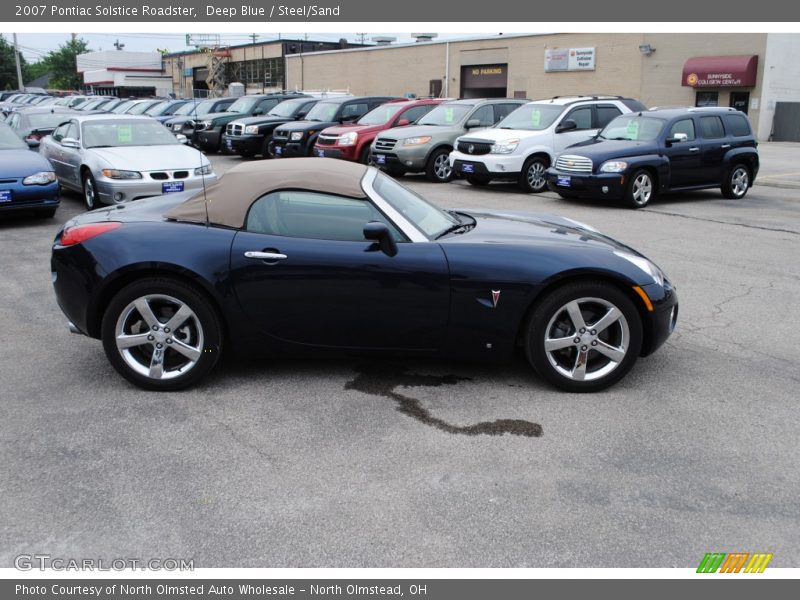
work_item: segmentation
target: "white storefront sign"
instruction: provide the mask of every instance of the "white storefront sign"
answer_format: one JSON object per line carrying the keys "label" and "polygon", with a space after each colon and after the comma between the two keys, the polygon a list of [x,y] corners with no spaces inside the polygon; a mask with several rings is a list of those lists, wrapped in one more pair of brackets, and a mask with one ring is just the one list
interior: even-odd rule
{"label": "white storefront sign", "polygon": [[544,67],[546,72],[595,70],[596,47],[585,47],[583,48],[547,49],[545,51]]}

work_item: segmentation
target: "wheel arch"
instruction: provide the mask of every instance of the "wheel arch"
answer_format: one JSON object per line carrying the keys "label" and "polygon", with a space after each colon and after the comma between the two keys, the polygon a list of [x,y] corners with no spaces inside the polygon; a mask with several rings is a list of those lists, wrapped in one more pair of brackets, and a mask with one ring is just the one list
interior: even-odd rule
{"label": "wheel arch", "polygon": [[529,151],[528,152],[523,161],[523,165],[532,158],[540,158],[544,159],[548,168],[553,165],[553,156],[548,149],[541,148],[535,148]]}

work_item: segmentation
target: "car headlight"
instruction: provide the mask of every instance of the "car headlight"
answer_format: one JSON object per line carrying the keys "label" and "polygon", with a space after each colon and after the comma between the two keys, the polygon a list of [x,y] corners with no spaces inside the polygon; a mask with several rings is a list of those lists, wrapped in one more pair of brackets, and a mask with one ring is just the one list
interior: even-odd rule
{"label": "car headlight", "polygon": [[628,163],[624,161],[607,161],[600,166],[600,172],[605,173],[619,173],[624,171],[628,168]]}
{"label": "car headlight", "polygon": [[212,174],[212,169],[211,164],[208,164],[201,167],[194,169],[194,174],[197,176],[201,176],[208,175]]}
{"label": "car headlight", "polygon": [[655,282],[661,286],[663,286],[665,277],[664,273],[653,263],[649,260],[641,256],[622,251],[614,251],[615,255],[630,262],[649,275]]}
{"label": "car headlight", "polygon": [[246,134],[257,134],[259,131],[259,126],[257,125],[250,125],[245,127],[244,132]]}
{"label": "car headlight", "polygon": [[431,139],[431,136],[419,136],[417,137],[407,138],[402,141],[402,146],[412,146],[423,145],[429,143]]}
{"label": "car headlight", "polygon": [[299,141],[303,139],[304,133],[305,132],[299,131],[295,132],[292,132],[290,136],[290,140],[293,141]]}
{"label": "car headlight", "polygon": [[29,176],[23,179],[23,185],[45,185],[56,181],[56,177],[54,172],[50,171],[42,171]]}
{"label": "car headlight", "polygon": [[497,142],[491,146],[490,152],[494,154],[508,154],[514,152],[518,146],[520,139],[509,139],[501,142]]}
{"label": "car headlight", "polygon": [[180,123],[176,123],[172,125],[172,130],[175,131],[180,131],[182,128],[182,124]]}
{"label": "car headlight", "polygon": [[199,123],[198,128],[199,129],[201,130],[210,129],[213,127],[213,122],[208,120],[204,120]]}
{"label": "car headlight", "polygon": [[359,135],[355,132],[349,132],[339,136],[337,141],[337,145],[342,146],[351,146],[356,144]]}
{"label": "car headlight", "polygon": [[102,173],[104,177],[114,179],[141,179],[142,176],[140,172],[126,170],[108,169],[103,169]]}

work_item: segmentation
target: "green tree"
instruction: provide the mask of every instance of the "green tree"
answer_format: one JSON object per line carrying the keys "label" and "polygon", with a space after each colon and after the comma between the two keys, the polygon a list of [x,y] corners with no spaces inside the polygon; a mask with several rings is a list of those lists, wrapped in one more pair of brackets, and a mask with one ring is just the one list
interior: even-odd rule
{"label": "green tree", "polygon": [[83,82],[81,75],[77,72],[76,61],[77,55],[88,52],[88,42],[80,38],[74,38],[63,44],[56,50],[50,52],[40,62],[50,67],[44,71],[52,73],[50,81],[50,87],[64,90],[79,89]]}
{"label": "green tree", "polygon": [[[1,34],[0,37],[0,90],[19,89],[13,45],[6,40]],[[24,57],[20,56],[23,73],[23,79],[26,75],[27,65],[25,62]]]}

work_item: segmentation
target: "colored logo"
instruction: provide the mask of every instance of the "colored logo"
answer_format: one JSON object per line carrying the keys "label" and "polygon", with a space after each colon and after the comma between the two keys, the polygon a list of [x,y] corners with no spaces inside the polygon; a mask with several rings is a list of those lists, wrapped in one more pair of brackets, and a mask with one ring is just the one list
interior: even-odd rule
{"label": "colored logo", "polygon": [[693,86],[697,84],[698,80],[698,78],[697,74],[693,73],[692,73],[687,76],[687,82],[689,86]]}
{"label": "colored logo", "polygon": [[501,292],[500,290],[492,290],[492,300],[493,306],[495,309],[499,301]]}
{"label": "colored logo", "polygon": [[741,572],[748,573],[763,573],[773,556],[773,553],[706,553],[696,571],[698,573],[737,573]]}

